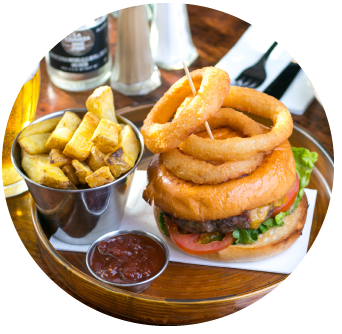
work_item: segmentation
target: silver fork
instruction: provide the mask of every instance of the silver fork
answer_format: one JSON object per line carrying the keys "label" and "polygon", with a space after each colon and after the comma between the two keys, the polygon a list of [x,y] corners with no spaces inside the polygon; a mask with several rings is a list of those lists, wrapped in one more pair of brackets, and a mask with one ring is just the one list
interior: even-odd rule
{"label": "silver fork", "polygon": [[265,81],[266,77],[265,65],[267,60],[269,56],[273,50],[277,45],[277,42],[274,42],[272,45],[266,52],[259,60],[259,61],[252,66],[244,70],[235,80],[235,85],[243,87],[256,88],[258,87]]}

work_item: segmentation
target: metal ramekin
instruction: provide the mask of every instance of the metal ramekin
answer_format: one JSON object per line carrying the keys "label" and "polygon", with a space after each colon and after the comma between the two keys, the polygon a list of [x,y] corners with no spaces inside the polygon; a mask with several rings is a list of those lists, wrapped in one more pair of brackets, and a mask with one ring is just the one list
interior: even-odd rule
{"label": "metal ramekin", "polygon": [[[89,248],[86,255],[86,263],[89,270],[92,275],[99,280],[106,283],[122,289],[137,293],[141,292],[148,288],[151,284],[153,280],[163,273],[169,262],[169,251],[167,246],[163,240],[157,236],[149,232],[138,230],[119,230],[112,232],[108,233],[102,236],[93,243]],[[108,238],[120,235],[124,235],[126,234],[133,234],[142,235],[150,238],[159,244],[163,248],[165,256],[165,263],[161,270],[157,274],[150,278],[144,281],[135,283],[127,284],[123,284],[113,283],[105,280],[95,274],[92,270],[89,263],[89,258],[94,249],[99,242]]]}

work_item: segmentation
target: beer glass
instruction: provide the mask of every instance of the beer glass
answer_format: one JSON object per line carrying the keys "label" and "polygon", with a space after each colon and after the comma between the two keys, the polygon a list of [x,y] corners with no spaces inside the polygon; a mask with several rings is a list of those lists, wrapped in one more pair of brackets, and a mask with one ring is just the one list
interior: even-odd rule
{"label": "beer glass", "polygon": [[6,128],[2,153],[2,174],[5,197],[11,197],[22,193],[28,189],[25,182],[22,178],[16,171],[11,161],[11,147],[16,137],[20,131],[34,120],[39,95],[40,85],[40,74],[39,63],[22,87],[18,95],[12,108]]}

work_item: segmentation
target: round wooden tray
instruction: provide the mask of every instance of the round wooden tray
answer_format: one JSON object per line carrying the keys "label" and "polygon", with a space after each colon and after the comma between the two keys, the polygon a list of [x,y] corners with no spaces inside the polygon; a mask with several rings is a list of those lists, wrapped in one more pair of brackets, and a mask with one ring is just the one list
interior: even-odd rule
{"label": "round wooden tray", "polygon": [[[288,275],[263,272],[202,266],[170,262],[164,273],[154,281],[150,287],[141,294],[131,293],[106,284],[92,277],[86,266],[84,253],[56,251],[49,242],[50,236],[41,224],[33,200],[31,206],[34,229],[42,256],[50,268],[63,283],[85,300],[104,311],[132,321],[153,324],[164,324],[175,325],[199,323],[219,318],[235,312],[257,301],[281,283]],[[305,147],[319,154],[319,159],[313,171],[309,188],[318,190],[317,199],[309,243],[309,249],[316,237],[323,223],[329,204],[333,180],[334,167],[332,158],[322,145],[302,128],[295,125],[293,134],[290,139],[291,145]],[[119,113],[141,127],[143,121],[153,104],[121,109]],[[143,159],[138,169],[146,169],[151,158],[152,154],[146,149]]]}

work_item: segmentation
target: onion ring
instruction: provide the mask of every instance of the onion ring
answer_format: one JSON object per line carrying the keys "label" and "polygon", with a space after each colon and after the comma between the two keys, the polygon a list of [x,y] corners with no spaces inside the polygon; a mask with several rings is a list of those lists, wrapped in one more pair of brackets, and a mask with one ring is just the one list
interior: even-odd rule
{"label": "onion ring", "polygon": [[[265,153],[259,153],[251,158],[245,160],[225,162],[220,163],[200,160],[187,155],[177,149],[166,152],[162,153],[163,165],[173,174],[182,179],[198,184],[217,184],[246,175],[248,175],[256,169],[262,162]],[[215,124],[215,130],[212,126],[212,133],[215,139],[223,140],[227,138],[236,137],[241,137],[241,133],[235,131],[230,128],[217,128],[220,123]],[[217,114],[222,114],[232,113],[238,120],[245,121],[250,128],[256,127],[256,133],[260,133],[260,126],[253,120],[241,113],[229,108],[222,108]],[[205,130],[196,134],[197,136],[204,137],[208,137],[208,132]]]}
{"label": "onion ring", "polygon": [[[259,123],[255,121],[241,112],[235,110],[235,109],[223,107],[208,121],[211,129],[215,129],[220,127],[227,126],[239,132],[244,136],[250,137],[258,135],[265,134],[270,131],[266,127]],[[204,131],[205,127],[200,126],[197,131]],[[215,144],[219,141],[214,140]],[[240,137],[239,139],[248,139]],[[243,158],[237,160],[244,160],[244,156]],[[197,133],[195,137],[198,137]],[[221,161],[227,161],[222,159]]]}
{"label": "onion ring", "polygon": [[229,161],[221,164],[215,165],[209,162],[203,161],[184,154],[178,148],[170,151],[162,153],[163,166],[172,173],[181,179],[189,181],[198,184],[219,184],[229,180],[238,178],[242,176],[247,175],[254,171],[263,162],[264,153],[259,153],[249,159],[238,161]]}
{"label": "onion ring", "polygon": [[207,67],[191,72],[190,74],[197,91],[197,94],[184,110],[179,117],[168,122],[178,107],[191,92],[190,86],[186,76],[176,82],[155,105],[147,116],[141,129],[142,134],[147,148],[154,153],[159,153],[171,150],[176,148],[191,134],[201,125],[203,124],[217,112],[221,106],[229,91],[230,85],[229,75],[223,70],[213,67]]}
{"label": "onion ring", "polygon": [[[188,138],[179,146],[183,152],[196,158],[203,160],[226,161],[242,160],[250,158],[256,154],[262,152],[267,152],[272,150],[288,139],[292,133],[293,123],[291,115],[287,108],[278,100],[268,95],[249,88],[237,87],[231,87],[230,91],[223,103],[223,105],[270,119],[273,121],[274,126],[268,133],[258,134],[248,138],[231,138],[224,140],[215,140],[203,138],[193,135]],[[227,121],[228,125],[235,130],[241,124]],[[181,116],[183,112],[180,112],[177,118]]]}

